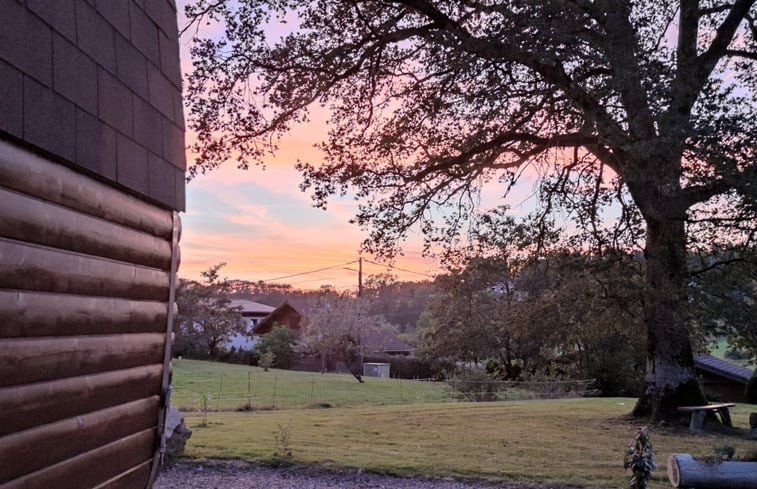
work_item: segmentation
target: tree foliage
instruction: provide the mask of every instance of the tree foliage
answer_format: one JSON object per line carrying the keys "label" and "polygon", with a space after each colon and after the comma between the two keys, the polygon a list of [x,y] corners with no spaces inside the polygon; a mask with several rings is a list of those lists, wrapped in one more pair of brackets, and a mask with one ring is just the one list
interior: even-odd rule
{"label": "tree foliage", "polygon": [[431,281],[399,281],[395,275],[384,273],[386,274],[369,275],[365,281],[363,289],[362,296],[369,300],[371,315],[381,315],[388,322],[396,326],[400,333],[412,336],[419,318],[425,308],[434,287]]}
{"label": "tree foliage", "polygon": [[427,357],[445,357],[468,362],[492,359],[491,365],[500,368],[505,379],[516,380],[531,378],[596,379],[595,387],[606,395],[634,395],[640,384],[644,366],[642,299],[638,289],[643,265],[629,256],[602,257],[573,253],[561,253],[519,265],[509,264],[501,260],[474,260],[464,269],[438,279],[439,293],[429,305],[427,326],[421,330],[421,354]]}
{"label": "tree foliage", "polygon": [[219,263],[200,273],[203,278],[202,282],[187,280],[181,280],[177,289],[176,299],[178,311],[174,328],[177,354],[193,352],[213,358],[218,358],[222,345],[234,335],[246,333],[245,324],[239,308],[231,306],[228,281],[220,277],[219,273],[226,263]]}
{"label": "tree foliage", "polygon": [[323,106],[330,114],[328,140],[323,142],[324,164],[301,162],[305,189],[311,189],[316,206],[325,206],[330,196],[351,193],[361,202],[355,221],[370,231],[365,250],[391,257],[413,226],[421,229],[428,246],[454,247],[466,242],[470,223],[487,214],[478,210],[482,188],[498,184],[505,195],[523,175],[535,182],[540,204],[527,222],[538,227],[557,215],[573,223],[559,226],[573,244],[591,247],[598,255],[613,247],[644,247],[647,264],[644,284],[648,371],[635,414],[663,418],[677,416],[675,406],[705,401],[695,378],[686,314],[687,250],[752,243],[757,207],[755,148],[757,144],[757,7],[754,0],[663,0],[659,1],[523,0],[198,0],[186,9],[191,23],[217,23],[224,34],[214,38],[195,37],[192,50],[194,69],[188,80],[189,122],[197,134],[195,175],[234,157],[242,168],[259,161],[293,125],[308,120],[312,107]]}
{"label": "tree foliage", "polygon": [[694,266],[699,272],[692,277],[689,289],[689,303],[694,330],[703,349],[717,338],[726,337],[730,345],[736,348],[748,359],[753,361],[757,360],[757,257],[752,253],[743,253],[736,250],[729,250],[716,253],[693,257]]}
{"label": "tree foliage", "polygon": [[273,354],[273,360],[270,366],[285,369],[290,367],[295,355],[296,338],[292,334],[288,327],[276,324],[269,333],[261,336],[261,340],[254,348],[263,355],[269,351]]}
{"label": "tree foliage", "polygon": [[369,331],[380,328],[384,326],[383,318],[370,314],[368,302],[347,294],[332,293],[319,295],[309,306],[303,333],[300,339],[299,350],[305,353],[316,354],[321,358],[323,372],[327,367],[329,359],[343,361],[357,381],[362,382],[362,360],[364,352],[362,340]]}

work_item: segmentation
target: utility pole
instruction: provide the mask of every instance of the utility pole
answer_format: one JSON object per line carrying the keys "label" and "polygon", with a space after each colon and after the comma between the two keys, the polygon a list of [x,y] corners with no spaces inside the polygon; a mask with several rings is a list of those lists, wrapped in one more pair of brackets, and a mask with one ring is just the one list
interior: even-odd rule
{"label": "utility pole", "polygon": [[359,257],[358,261],[359,265],[358,274],[358,297],[362,296],[363,289],[362,276],[362,257]]}

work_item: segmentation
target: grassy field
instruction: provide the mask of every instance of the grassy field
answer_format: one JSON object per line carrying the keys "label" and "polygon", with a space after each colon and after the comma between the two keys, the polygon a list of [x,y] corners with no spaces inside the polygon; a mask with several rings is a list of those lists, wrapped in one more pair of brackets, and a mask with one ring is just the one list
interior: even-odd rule
{"label": "grassy field", "polygon": [[201,410],[204,400],[208,401],[209,410],[232,411],[248,403],[259,408],[302,408],[327,403],[334,406],[387,405],[454,400],[445,384],[415,381],[369,378],[361,385],[349,374],[328,374],[272,369],[267,372],[258,367],[191,360],[173,360],[173,386],[172,403],[184,411]]}
{"label": "grassy field", "polygon": [[[185,454],[192,458],[233,458],[268,462],[277,460],[274,454],[290,450],[292,462],[354,468],[400,475],[565,483],[610,489],[627,488],[629,475],[621,469],[624,451],[638,426],[624,416],[632,405],[633,399],[574,399],[480,403],[456,403],[299,410],[282,410],[248,413],[207,413],[207,425],[201,427],[202,413],[189,413],[185,419],[194,431]],[[659,469],[656,473],[653,488],[670,487],[665,472],[665,463],[670,453],[691,453],[697,455],[712,455],[716,446],[732,445],[742,456],[756,446],[744,436],[749,409],[744,405],[732,411],[737,433],[691,436],[685,430],[660,428],[650,430]],[[286,434],[287,442],[281,443],[282,434]]]}
{"label": "grassy field", "polygon": [[[275,454],[291,450],[291,462],[353,468],[402,475],[564,483],[608,489],[627,488],[630,475],[622,470],[622,457],[638,426],[628,415],[635,399],[617,398],[517,401],[486,403],[449,402],[450,394],[442,385],[417,382],[371,379],[365,384],[358,384],[351,376],[263,370],[240,366],[182,360],[175,362],[173,405],[191,407],[184,415],[193,432],[185,454],[192,458],[229,458],[270,462],[278,460]],[[735,428],[731,433],[692,435],[684,428],[654,428],[650,431],[659,467],[652,488],[670,488],[664,467],[670,453],[690,453],[703,456],[714,454],[714,448],[730,444],[739,456],[757,448],[757,442],[745,440],[749,411],[757,411],[757,406],[742,404],[731,410]],[[252,412],[197,412],[193,393],[212,388],[221,391],[220,406],[246,403],[248,376],[267,400],[275,387],[278,409]],[[298,409],[317,406],[318,402],[340,407],[318,409]],[[212,391],[211,409],[215,409],[218,391]],[[250,389],[255,404],[255,387]],[[422,402],[424,395],[434,402]]]}

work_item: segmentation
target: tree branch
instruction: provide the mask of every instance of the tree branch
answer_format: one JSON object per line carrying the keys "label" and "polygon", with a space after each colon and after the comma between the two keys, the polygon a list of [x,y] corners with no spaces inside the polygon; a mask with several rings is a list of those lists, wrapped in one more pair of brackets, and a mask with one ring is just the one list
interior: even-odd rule
{"label": "tree branch", "polygon": [[[438,173],[468,162],[472,159],[481,154],[501,148],[505,144],[513,142],[527,142],[535,145],[538,152],[557,147],[577,147],[597,144],[597,137],[577,133],[560,135],[549,138],[540,137],[532,133],[507,132],[500,134],[488,141],[468,150],[461,152],[455,157],[447,158],[428,166],[416,174],[417,178],[422,179],[431,174]],[[497,168],[513,167],[518,166],[522,163],[523,158],[521,158],[509,165],[499,166]],[[534,150],[527,153],[532,155]]]}
{"label": "tree branch", "polygon": [[757,60],[757,52],[748,51],[744,50],[726,50],[725,55],[745,58],[753,60]]}

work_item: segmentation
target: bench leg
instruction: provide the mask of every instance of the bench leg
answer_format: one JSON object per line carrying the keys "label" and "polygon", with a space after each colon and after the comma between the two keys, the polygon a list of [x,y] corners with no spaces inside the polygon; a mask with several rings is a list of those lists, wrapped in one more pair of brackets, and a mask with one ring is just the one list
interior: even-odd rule
{"label": "bench leg", "polygon": [[706,411],[693,411],[691,416],[690,427],[690,431],[700,431],[703,429],[703,425],[706,414]]}
{"label": "bench leg", "polygon": [[725,408],[721,408],[717,410],[720,415],[722,424],[728,427],[733,427],[730,415],[729,410],[726,406]]}

